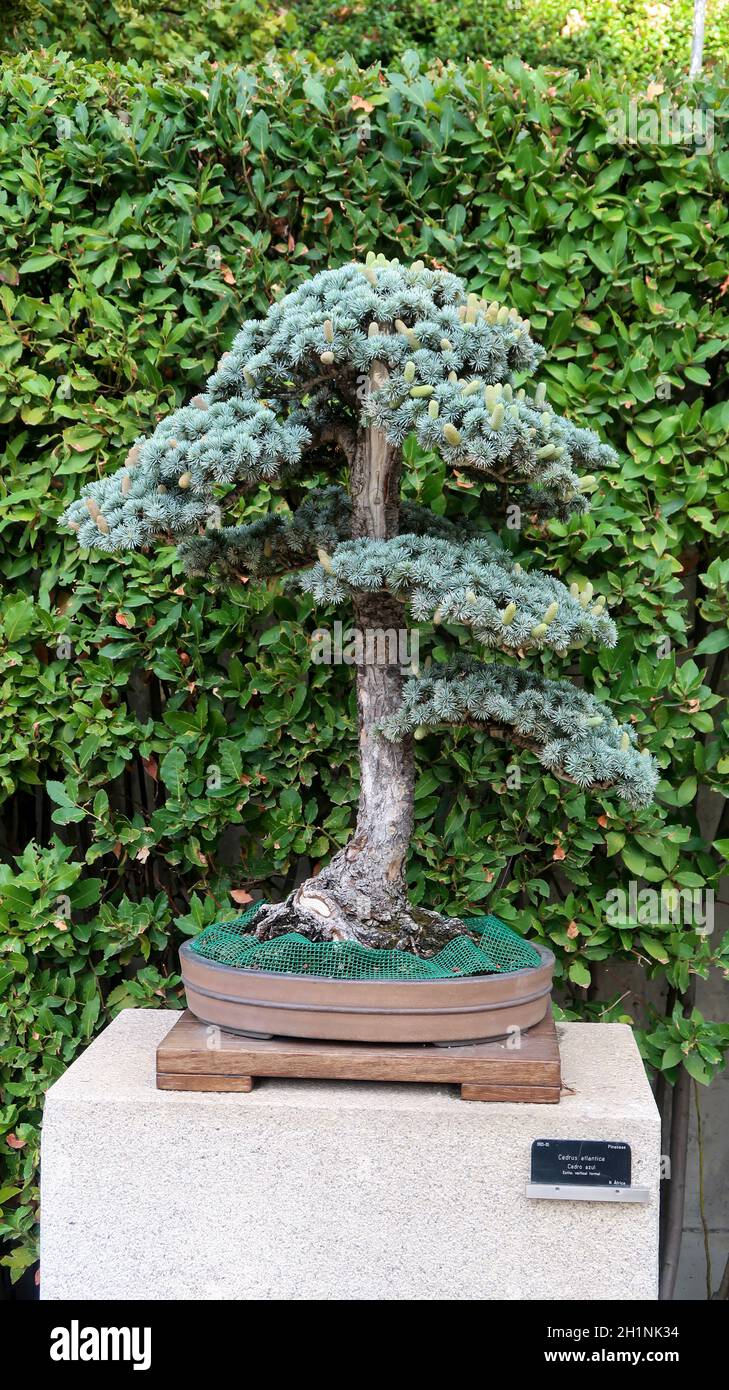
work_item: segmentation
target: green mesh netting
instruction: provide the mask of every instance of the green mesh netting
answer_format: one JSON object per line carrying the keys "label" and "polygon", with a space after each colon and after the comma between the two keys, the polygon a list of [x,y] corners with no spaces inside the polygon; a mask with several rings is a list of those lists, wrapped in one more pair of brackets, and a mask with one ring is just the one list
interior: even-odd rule
{"label": "green mesh netting", "polygon": [[192,949],[207,960],[229,966],[286,974],[299,974],[349,980],[386,979],[435,979],[507,972],[541,965],[540,957],[535,948],[493,915],[464,919],[464,923],[478,938],[477,942],[467,935],[457,936],[432,958],[424,959],[402,950],[375,950],[350,942],[313,942],[295,931],[260,943],[249,931],[263,903],[255,903],[241,916],[227,922],[213,923],[191,942]]}

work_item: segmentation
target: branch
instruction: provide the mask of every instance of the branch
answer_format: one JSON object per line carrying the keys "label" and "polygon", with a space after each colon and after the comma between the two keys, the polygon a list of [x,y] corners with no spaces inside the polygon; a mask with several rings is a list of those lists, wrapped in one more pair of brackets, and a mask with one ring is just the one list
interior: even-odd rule
{"label": "branch", "polygon": [[659,774],[653,758],[637,749],[633,728],[617,723],[608,707],[570,683],[550,680],[538,673],[497,663],[482,664],[461,656],[405,683],[400,711],[383,722],[381,731],[390,740],[400,740],[412,733],[421,738],[428,729],[448,725],[470,727],[533,752],[550,772],[585,790],[615,790],[634,806],[644,806],[652,800]]}
{"label": "branch", "polygon": [[447,370],[448,361],[418,350],[368,401],[369,414],[392,442],[400,443],[413,431],[422,447],[439,453],[449,467],[472,470],[493,482],[526,488],[525,506],[542,514],[566,516],[589,509],[586,494],[594,489],[597,480],[591,473],[580,479],[577,468],[599,469],[616,460],[616,454],[591,431],[578,428],[552,410],[539,386],[531,398],[523,388],[515,392],[508,381],[503,383],[486,367],[465,378]]}
{"label": "branch", "polygon": [[482,644],[521,657],[528,651],[550,649],[562,655],[591,641],[609,647],[616,645],[615,627],[605,612],[602,595],[593,601],[592,586],[567,588],[563,583],[538,571],[524,572],[511,555],[483,538],[458,540],[448,531],[444,536],[404,534],[385,541],[360,539],[342,543],[299,582],[301,588],[323,603],[338,603],[356,593],[388,592],[400,601],[408,603],[414,620],[459,624],[470,629]]}

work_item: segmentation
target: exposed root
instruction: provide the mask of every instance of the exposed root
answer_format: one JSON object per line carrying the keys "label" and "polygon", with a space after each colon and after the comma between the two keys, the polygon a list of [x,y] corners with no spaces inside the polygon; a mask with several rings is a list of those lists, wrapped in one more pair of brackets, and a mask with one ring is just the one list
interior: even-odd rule
{"label": "exposed root", "polygon": [[371,949],[396,949],[409,951],[421,957],[432,956],[455,937],[468,933],[461,919],[444,917],[435,912],[409,905],[403,895],[393,893],[388,903],[373,903],[370,897],[363,893],[339,892],[317,878],[306,882],[283,903],[268,906],[256,917],[255,934],[263,942],[288,932],[298,932],[314,941],[352,941]]}

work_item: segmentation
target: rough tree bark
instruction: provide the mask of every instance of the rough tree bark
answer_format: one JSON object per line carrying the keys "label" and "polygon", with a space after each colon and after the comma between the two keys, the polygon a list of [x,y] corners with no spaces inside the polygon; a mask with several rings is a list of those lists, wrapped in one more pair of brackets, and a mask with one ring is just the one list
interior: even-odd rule
{"label": "rough tree bark", "polygon": [[[354,602],[355,623],[363,636],[364,661],[356,670],[359,735],[360,792],[355,834],[319,874],[305,881],[284,903],[268,907],[256,918],[256,934],[262,941],[293,929],[319,940],[352,940],[369,947],[407,949],[426,956],[466,930],[461,920],[447,917],[408,904],[404,874],[413,823],[414,762],[411,738],[392,743],[377,732],[377,725],[400,706],[403,676],[398,660],[398,633],[406,627],[405,607],[389,594],[359,595]],[[388,539],[398,534],[401,449],[389,444],[384,434],[373,427],[360,426],[349,457],[353,538]],[[370,374],[369,389],[376,390],[386,375],[383,365],[375,362]]]}

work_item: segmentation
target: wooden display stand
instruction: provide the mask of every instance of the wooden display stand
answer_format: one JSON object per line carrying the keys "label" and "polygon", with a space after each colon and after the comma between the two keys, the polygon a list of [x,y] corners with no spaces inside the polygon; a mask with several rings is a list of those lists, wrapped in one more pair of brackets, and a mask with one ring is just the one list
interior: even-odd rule
{"label": "wooden display stand", "polygon": [[280,1038],[258,1039],[225,1032],[202,1022],[186,1010],[156,1049],[156,1088],[163,1090],[251,1092],[257,1078],[290,1078],[458,1084],[462,1100],[556,1103],[560,1100],[561,1081],[560,1060],[555,1025],[550,1012],[539,1024],[505,1040],[464,1045],[337,1043]]}

